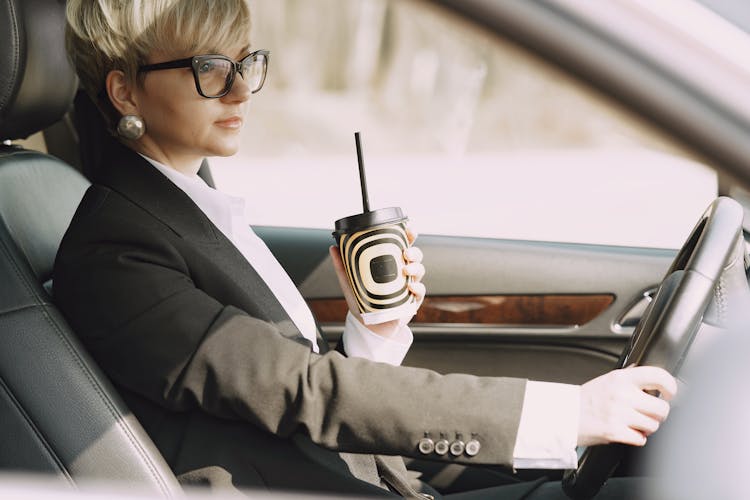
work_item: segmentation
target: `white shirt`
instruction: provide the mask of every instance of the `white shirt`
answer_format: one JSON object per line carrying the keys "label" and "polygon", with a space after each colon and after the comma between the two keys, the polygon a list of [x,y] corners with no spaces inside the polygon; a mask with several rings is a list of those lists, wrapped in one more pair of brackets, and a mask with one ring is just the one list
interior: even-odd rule
{"label": "white shirt", "polygon": [[[245,200],[241,198],[232,196],[210,187],[197,175],[189,176],[145,156],[141,155],[191,198],[212,223],[232,242],[267,285],[301,333],[312,343],[314,352],[319,352],[316,337],[317,327],[312,313],[291,279],[262,240],[255,234],[245,220],[244,212]],[[400,365],[409,349],[413,340],[412,332],[405,324],[391,337],[387,338],[374,334],[349,313],[347,316],[342,340],[348,355],[396,365]]]}
{"label": "white shirt", "polygon": [[[289,276],[264,243],[252,230],[244,218],[244,199],[228,195],[210,187],[197,175],[189,176],[145,156],[141,155],[179,188],[186,193],[208,218],[238,249],[270,289],[301,333],[310,341],[315,352],[319,352],[316,337],[316,323],[309,308]],[[576,445],[578,428],[580,387],[573,385],[528,381],[514,451],[514,468],[575,468],[577,464]],[[385,338],[372,332],[348,313],[342,339],[347,355],[395,365],[401,364],[413,341],[413,334],[408,326],[403,325],[393,337]],[[552,412],[555,418],[549,419]]]}

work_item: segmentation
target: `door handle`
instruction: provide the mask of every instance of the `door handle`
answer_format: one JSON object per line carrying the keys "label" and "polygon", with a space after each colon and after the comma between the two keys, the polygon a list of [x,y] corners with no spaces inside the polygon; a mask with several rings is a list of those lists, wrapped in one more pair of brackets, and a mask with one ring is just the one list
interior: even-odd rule
{"label": "door handle", "polygon": [[631,303],[619,317],[612,323],[612,332],[619,334],[628,335],[632,334],[643,316],[647,308],[652,301],[658,287],[654,287],[645,291]]}

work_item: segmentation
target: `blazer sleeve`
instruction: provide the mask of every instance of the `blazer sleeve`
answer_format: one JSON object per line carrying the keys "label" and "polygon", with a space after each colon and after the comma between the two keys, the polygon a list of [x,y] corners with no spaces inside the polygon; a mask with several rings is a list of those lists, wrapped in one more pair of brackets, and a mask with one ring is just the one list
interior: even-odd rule
{"label": "blazer sleeve", "polygon": [[56,261],[54,288],[56,301],[102,368],[116,383],[176,412],[198,408],[217,417],[243,420],[282,437],[301,431],[321,446],[341,451],[422,457],[417,448],[422,437],[461,436],[465,442],[473,438],[481,443],[481,451],[474,456],[434,456],[430,458],[461,462],[511,465],[525,389],[525,380],[452,374],[444,375],[425,369],[393,366],[345,356],[334,350],[319,356],[304,345],[284,337],[273,325],[250,316],[236,307],[221,303],[194,286],[182,256],[170,240],[151,227],[128,231],[99,220],[97,236],[85,236],[73,230],[66,235]]}

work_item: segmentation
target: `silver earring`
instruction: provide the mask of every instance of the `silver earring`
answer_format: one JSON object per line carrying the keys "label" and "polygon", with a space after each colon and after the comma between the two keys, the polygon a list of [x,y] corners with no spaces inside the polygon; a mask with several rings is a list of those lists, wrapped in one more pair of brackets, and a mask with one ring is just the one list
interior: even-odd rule
{"label": "silver earring", "polygon": [[117,127],[118,134],[123,138],[131,140],[138,140],[145,132],[145,125],[142,118],[137,115],[124,115],[119,121]]}

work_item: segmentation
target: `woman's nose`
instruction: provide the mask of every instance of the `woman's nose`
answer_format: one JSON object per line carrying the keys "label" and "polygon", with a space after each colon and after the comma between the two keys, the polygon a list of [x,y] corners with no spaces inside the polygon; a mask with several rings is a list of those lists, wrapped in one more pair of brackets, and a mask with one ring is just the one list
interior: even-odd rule
{"label": "woman's nose", "polygon": [[223,97],[227,99],[233,101],[245,101],[249,99],[251,95],[251,90],[241,73],[237,72],[234,79],[232,87],[229,93]]}

